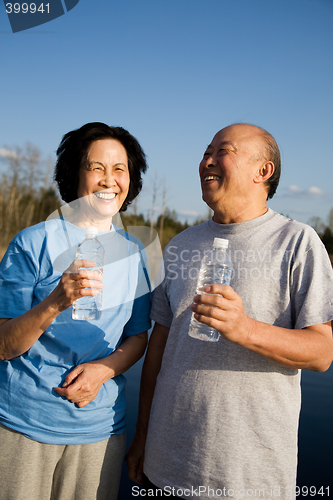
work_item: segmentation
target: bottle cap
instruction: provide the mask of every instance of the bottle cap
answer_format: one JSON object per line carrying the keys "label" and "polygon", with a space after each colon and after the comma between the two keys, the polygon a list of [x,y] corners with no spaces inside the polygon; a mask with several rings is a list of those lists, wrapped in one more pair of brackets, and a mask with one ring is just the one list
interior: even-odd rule
{"label": "bottle cap", "polygon": [[214,238],[214,241],[213,246],[216,247],[223,248],[227,249],[229,244],[229,241],[225,239],[219,238]]}
{"label": "bottle cap", "polygon": [[86,227],[85,230],[85,237],[88,238],[94,238],[98,236],[98,228],[96,227],[90,226],[92,227]]}

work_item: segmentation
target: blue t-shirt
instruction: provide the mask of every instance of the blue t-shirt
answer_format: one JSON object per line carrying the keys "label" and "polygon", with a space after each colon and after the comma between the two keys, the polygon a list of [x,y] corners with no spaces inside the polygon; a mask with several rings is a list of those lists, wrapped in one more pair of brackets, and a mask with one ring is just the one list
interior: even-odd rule
{"label": "blue t-shirt", "polygon": [[[149,312],[150,308],[150,287],[145,261],[145,252],[141,242],[124,231],[114,226],[110,232],[100,234],[98,238],[105,250],[103,305],[101,320],[82,321],[72,320],[72,307],[60,313],[30,349],[20,356],[8,361],[0,361],[0,423],[22,433],[33,440],[53,444],[80,444],[101,441],[116,433],[123,432],[125,425],[125,398],[124,394],[125,378],[121,375],[107,381],[101,388],[96,398],[84,408],[80,408],[54,392],[53,387],[60,386],[69,372],[76,366],[85,362],[106,357],[116,350],[124,338],[144,332],[150,328]],[[0,265],[0,318],[14,318],[23,314],[46,298],[57,285],[62,274],[74,260],[77,246],[84,238],[85,230],[61,218],[51,220],[23,230],[12,240]]]}

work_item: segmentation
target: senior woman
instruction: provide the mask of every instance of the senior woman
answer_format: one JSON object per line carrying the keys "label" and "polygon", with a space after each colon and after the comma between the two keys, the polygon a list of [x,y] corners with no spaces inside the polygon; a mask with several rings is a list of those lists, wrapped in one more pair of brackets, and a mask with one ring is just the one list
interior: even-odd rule
{"label": "senior woman", "polygon": [[[149,326],[149,281],[145,265],[144,249],[139,241],[113,225],[112,218],[119,210],[124,211],[141,190],[142,184],[141,174],[146,170],[145,156],[137,140],[124,129],[99,123],[90,123],[65,135],[58,149],[55,176],[63,200],[75,207],[69,215],[38,224],[20,232],[11,243],[0,265],[0,410],[0,500],[94,500],[114,500],[117,496],[125,444],[125,428],[124,372],[144,354]],[[92,266],[91,261],[75,260],[75,251],[89,225],[99,229],[99,239],[106,250],[103,283],[98,272],[81,268]],[[72,303],[81,296],[96,295],[103,288],[103,307],[101,320],[79,321],[72,319]]]}

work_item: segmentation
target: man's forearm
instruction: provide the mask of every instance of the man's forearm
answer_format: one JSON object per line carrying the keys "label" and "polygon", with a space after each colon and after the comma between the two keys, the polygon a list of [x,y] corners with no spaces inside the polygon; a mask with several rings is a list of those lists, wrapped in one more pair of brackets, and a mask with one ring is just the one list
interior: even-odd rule
{"label": "man's forearm", "polygon": [[169,331],[169,329],[161,325],[156,323],[150,338],[146,356],[143,366],[141,379],[140,392],[139,408],[137,424],[137,432],[146,437],[148,426],[150,412],[154,393],[157,377],[161,367],[162,359]]}
{"label": "man's forearm", "polygon": [[206,294],[196,296],[191,308],[195,313],[196,319],[216,329],[223,338],[260,354],[286,367],[297,369],[308,369],[316,371],[324,371],[328,369],[332,361],[333,355],[333,344],[331,323],[316,324],[302,329],[289,329],[268,324],[252,319],[246,314],[241,297],[229,286],[219,285],[212,285],[205,288]]}
{"label": "man's forearm", "polygon": [[148,347],[143,367],[141,379],[140,392],[139,408],[136,434],[126,456],[126,460],[128,468],[129,479],[140,484],[143,482],[143,467],[145,448],[150,412],[156,384],[156,380],[161,367],[163,355],[168,336],[169,329],[161,325],[156,323],[150,338]]}
{"label": "man's forearm", "polygon": [[327,370],[332,362],[333,354],[333,343],[331,322],[312,326],[300,330],[283,328],[253,320],[250,322],[251,327],[243,342],[237,342],[244,347],[254,351],[284,366],[297,369],[308,369],[321,372]]}

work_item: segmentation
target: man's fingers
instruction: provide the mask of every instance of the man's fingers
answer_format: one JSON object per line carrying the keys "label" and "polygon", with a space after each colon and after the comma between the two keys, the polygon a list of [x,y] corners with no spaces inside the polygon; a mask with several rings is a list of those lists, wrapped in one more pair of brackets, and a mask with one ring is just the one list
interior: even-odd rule
{"label": "man's fingers", "polygon": [[130,480],[135,482],[139,484],[143,484],[143,459],[142,459],[137,463],[138,462],[130,460],[127,461],[128,472],[128,476]]}
{"label": "man's fingers", "polygon": [[236,293],[232,288],[232,287],[228,285],[224,285],[212,284],[213,285],[208,285],[204,287],[204,289],[205,293],[212,294],[221,295],[227,299],[231,299],[235,297]]}
{"label": "man's fingers", "polygon": [[196,295],[193,300],[194,304],[198,306],[200,305],[204,305],[205,307],[212,306],[216,308],[216,307],[223,308],[223,306],[227,306],[227,302],[225,299],[224,301],[222,296],[214,295],[208,294],[210,295],[201,294],[203,295]]}

